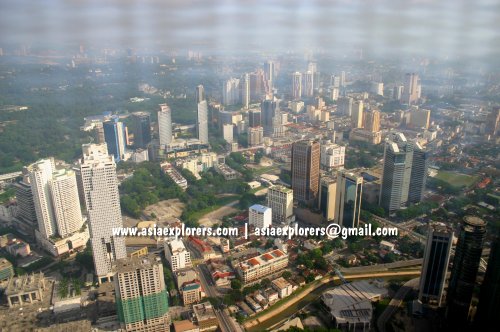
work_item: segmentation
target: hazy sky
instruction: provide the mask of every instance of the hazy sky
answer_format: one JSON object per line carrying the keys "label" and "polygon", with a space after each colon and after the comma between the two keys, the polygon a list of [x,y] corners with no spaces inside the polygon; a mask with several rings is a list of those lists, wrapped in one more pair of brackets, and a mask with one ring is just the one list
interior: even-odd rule
{"label": "hazy sky", "polygon": [[335,52],[363,48],[364,52],[380,54],[397,54],[401,52],[431,56],[462,55],[468,56],[500,54],[500,1],[494,0],[314,0],[309,1],[287,0],[186,0],[182,1],[156,0],[71,1],[41,0],[0,0],[0,46],[15,43],[61,46],[68,43],[81,43],[89,45],[121,45],[125,47],[148,48],[166,47],[186,49],[197,45],[206,49],[224,51],[230,49],[246,52],[251,50],[274,51],[302,51],[308,48]]}

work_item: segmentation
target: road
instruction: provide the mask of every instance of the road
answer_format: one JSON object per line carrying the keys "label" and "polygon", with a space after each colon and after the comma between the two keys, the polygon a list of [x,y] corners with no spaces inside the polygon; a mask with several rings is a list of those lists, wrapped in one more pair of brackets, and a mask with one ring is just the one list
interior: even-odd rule
{"label": "road", "polygon": [[384,218],[374,215],[372,216],[379,222],[384,225],[388,225],[394,227],[395,227],[404,232],[408,233],[409,236],[419,241],[423,244],[425,245],[427,240],[426,236],[425,236],[414,231],[408,228],[403,225],[396,223]]}
{"label": "road", "polygon": [[[298,294],[295,294],[291,296],[289,301],[280,306],[271,308],[271,310],[263,312],[253,319],[249,320],[244,323],[244,327],[248,330],[257,331],[257,326],[286,310],[290,306],[301,300],[317,288],[321,287],[330,282],[339,279],[337,276],[329,276],[323,278],[312,286]],[[389,277],[415,276],[420,274],[420,269],[419,270],[387,271],[364,273],[352,275],[344,275],[345,279],[350,280]]]}
{"label": "road", "polygon": [[[207,266],[204,264],[200,264],[195,268],[197,268],[200,279],[202,286],[208,297],[220,298],[219,292],[217,290],[213,281],[210,273]],[[226,332],[241,331],[241,327],[233,321],[227,312],[227,309],[223,309],[216,307],[214,311],[217,317],[222,332]]]}
{"label": "road", "polygon": [[388,321],[394,314],[399,308],[402,304],[404,299],[409,292],[414,288],[418,287],[419,282],[420,278],[415,278],[408,281],[399,289],[395,295],[391,300],[388,306],[377,320],[377,325],[379,332],[386,332],[386,325]]}

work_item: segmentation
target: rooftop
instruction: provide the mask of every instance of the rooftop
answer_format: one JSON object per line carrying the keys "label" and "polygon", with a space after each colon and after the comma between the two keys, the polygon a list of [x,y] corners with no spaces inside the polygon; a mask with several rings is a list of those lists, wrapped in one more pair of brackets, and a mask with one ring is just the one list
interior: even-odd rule
{"label": "rooftop", "polygon": [[252,258],[240,262],[240,268],[244,270],[247,270],[248,268],[252,268],[260,265],[267,264],[271,263],[285,255],[281,250],[277,249]]}
{"label": "rooftop", "polygon": [[174,330],[175,332],[179,332],[190,331],[198,328],[194,323],[189,320],[183,320],[179,321],[175,321],[173,322]]}
{"label": "rooftop", "polygon": [[144,268],[152,268],[153,266],[161,264],[161,258],[153,254],[149,254],[148,256],[141,256],[129,257],[124,259],[120,259],[116,261],[116,269],[117,273],[121,273],[133,271]]}
{"label": "rooftop", "polygon": [[266,211],[272,209],[270,208],[259,204],[255,204],[250,207],[250,210],[253,210],[260,213],[265,213]]}
{"label": "rooftop", "polygon": [[213,307],[209,302],[206,302],[202,303],[193,305],[193,310],[198,322],[210,319],[212,319],[216,318],[215,312]]}
{"label": "rooftop", "polygon": [[41,272],[37,274],[25,275],[16,277],[9,280],[5,293],[7,295],[13,295],[22,292],[29,292],[38,290],[42,287],[43,289],[44,279],[44,274]]}
{"label": "rooftop", "polygon": [[371,320],[373,312],[371,301],[380,297],[387,295],[387,289],[378,285],[374,282],[364,281],[355,282],[341,285],[325,292],[322,296],[322,300],[329,309],[331,314],[339,324],[346,324],[364,323],[368,324]]}

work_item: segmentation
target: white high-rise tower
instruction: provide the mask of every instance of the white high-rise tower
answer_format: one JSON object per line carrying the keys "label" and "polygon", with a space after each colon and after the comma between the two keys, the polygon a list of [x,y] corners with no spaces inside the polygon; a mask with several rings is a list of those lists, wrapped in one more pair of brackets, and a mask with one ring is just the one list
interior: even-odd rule
{"label": "white high-rise tower", "polygon": [[113,236],[112,229],[123,226],[120,205],[116,167],[113,157],[108,155],[106,144],[85,144],[82,146],[83,156],[80,165],[82,184],[88,216],[90,234],[95,270],[100,282],[108,280],[112,275],[112,265],[117,259],[126,258],[125,238]]}
{"label": "white high-rise tower", "polygon": [[62,169],[53,174],[51,184],[52,201],[54,212],[57,222],[57,228],[60,237],[64,238],[67,236],[80,230],[83,224],[83,220],[81,210],[75,173],[71,170],[66,170]]}
{"label": "white high-rise tower", "polygon": [[37,162],[30,166],[29,180],[31,185],[38,224],[38,229],[44,238],[48,238],[58,233],[57,232],[56,219],[54,213],[53,207],[51,203],[51,197],[50,182],[52,178],[52,174],[55,169],[54,159],[50,158],[51,159],[44,159]]}
{"label": "white high-rise tower", "polygon": [[209,141],[208,136],[208,105],[206,100],[205,100],[198,103],[197,124],[197,128],[198,138],[202,144],[208,144]]}
{"label": "white high-rise tower", "polygon": [[171,112],[170,107],[166,104],[160,104],[160,110],[158,111],[158,115],[159,135],[160,145],[163,146],[169,145],[172,141],[172,127]]}

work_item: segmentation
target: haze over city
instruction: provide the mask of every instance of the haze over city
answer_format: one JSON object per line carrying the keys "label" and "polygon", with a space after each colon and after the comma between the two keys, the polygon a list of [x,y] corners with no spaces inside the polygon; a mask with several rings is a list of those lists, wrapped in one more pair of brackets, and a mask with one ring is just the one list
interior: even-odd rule
{"label": "haze over city", "polygon": [[0,1],[0,331],[74,331],[276,332],[405,331],[495,331],[500,323],[500,45],[500,2],[492,0],[369,0],[144,1],[134,0],[14,1]]}

